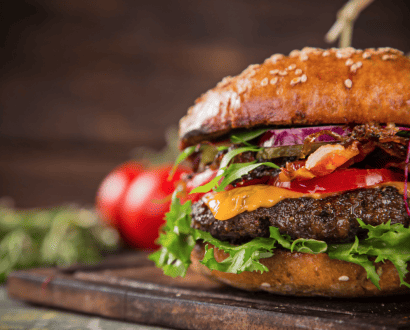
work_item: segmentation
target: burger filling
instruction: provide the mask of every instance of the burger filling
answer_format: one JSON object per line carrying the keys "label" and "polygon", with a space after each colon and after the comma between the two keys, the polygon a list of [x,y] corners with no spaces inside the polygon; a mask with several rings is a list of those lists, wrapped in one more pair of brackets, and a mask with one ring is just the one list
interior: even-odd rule
{"label": "burger filling", "polygon": [[173,276],[184,275],[190,263],[190,254],[197,240],[202,240],[229,253],[230,257],[220,264],[213,257],[213,248],[207,245],[202,263],[211,269],[236,273],[244,271],[267,271],[266,267],[258,261],[273,254],[276,247],[306,253],[326,253],[332,258],[359,264],[365,268],[371,281],[378,287],[379,277],[372,262],[390,260],[397,268],[402,284],[410,287],[404,280],[410,258],[410,211],[408,205],[408,167],[410,151],[409,129],[392,125],[367,124],[354,126],[328,126],[269,130],[265,129],[235,133],[227,140],[205,142],[185,149],[177,160],[177,164],[188,157],[193,165],[193,173],[186,177],[174,194],[171,208],[159,240],[162,248],[150,257],[167,274]]}

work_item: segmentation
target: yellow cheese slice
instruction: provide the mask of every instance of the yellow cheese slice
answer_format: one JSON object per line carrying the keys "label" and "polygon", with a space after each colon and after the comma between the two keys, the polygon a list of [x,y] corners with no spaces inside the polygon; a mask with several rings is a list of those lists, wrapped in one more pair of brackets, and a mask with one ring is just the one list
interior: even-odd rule
{"label": "yellow cheese slice", "polygon": [[[256,210],[260,207],[268,208],[273,206],[284,199],[293,198],[308,197],[318,199],[324,198],[331,195],[336,195],[344,192],[328,193],[301,193],[278,187],[267,185],[253,185],[251,186],[241,187],[235,188],[231,190],[214,193],[210,193],[204,196],[205,202],[217,220],[227,220],[243,212]],[[402,195],[405,187],[403,182],[389,182],[366,188],[373,188],[387,185],[396,187]]]}

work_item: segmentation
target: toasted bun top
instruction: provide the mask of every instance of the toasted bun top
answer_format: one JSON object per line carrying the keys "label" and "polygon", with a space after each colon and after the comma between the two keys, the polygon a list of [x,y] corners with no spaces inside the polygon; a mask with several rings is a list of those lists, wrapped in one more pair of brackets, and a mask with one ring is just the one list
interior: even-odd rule
{"label": "toasted bun top", "polygon": [[410,60],[397,50],[389,48],[358,50],[351,48],[325,50],[312,48],[305,48],[300,51],[295,49],[287,56],[276,54],[267,59],[260,65],[251,65],[238,76],[225,78],[214,88],[199,97],[180,122],[180,147],[184,148],[204,140],[212,139],[227,133],[233,129],[260,126],[294,126],[354,123],[361,124],[369,122],[389,123],[410,126]]}

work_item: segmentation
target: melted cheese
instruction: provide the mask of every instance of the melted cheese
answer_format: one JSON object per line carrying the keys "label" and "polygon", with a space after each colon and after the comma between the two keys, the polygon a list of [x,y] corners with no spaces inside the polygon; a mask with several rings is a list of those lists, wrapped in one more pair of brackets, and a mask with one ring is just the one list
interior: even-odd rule
{"label": "melted cheese", "polygon": [[[243,212],[256,210],[257,208],[262,207],[268,208],[273,206],[284,199],[307,197],[318,199],[324,198],[331,195],[336,195],[344,192],[330,193],[301,193],[278,187],[265,185],[254,185],[252,186],[240,187],[228,191],[224,191],[216,193],[210,193],[204,196],[205,202],[217,220],[227,220]],[[374,188],[387,185],[397,188],[402,195],[404,191],[404,182],[389,182],[369,187],[367,188]]]}

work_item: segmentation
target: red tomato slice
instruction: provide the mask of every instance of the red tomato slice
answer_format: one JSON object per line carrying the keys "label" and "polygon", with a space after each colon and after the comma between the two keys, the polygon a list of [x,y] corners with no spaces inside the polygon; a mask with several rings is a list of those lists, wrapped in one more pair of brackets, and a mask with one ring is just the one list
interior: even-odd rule
{"label": "red tomato slice", "polygon": [[271,179],[271,184],[280,187],[303,193],[327,193],[344,191],[367,187],[387,182],[400,181],[404,181],[404,176],[387,169],[341,169],[324,176],[315,178],[308,180],[295,180],[291,182],[275,182]]}

